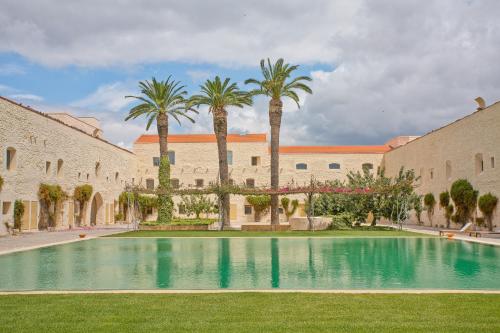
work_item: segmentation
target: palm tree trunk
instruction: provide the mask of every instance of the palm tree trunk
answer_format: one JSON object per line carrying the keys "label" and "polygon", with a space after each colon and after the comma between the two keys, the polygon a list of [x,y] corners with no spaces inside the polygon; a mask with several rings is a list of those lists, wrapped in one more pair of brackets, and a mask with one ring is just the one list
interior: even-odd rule
{"label": "palm tree trunk", "polygon": [[[227,154],[227,111],[223,109],[213,109],[213,118],[214,132],[216,136],[218,149],[219,169],[219,173],[220,181],[223,186],[227,186],[229,183],[229,178]],[[221,194],[222,222],[222,228],[230,225],[230,197],[228,193]]]}
{"label": "palm tree trunk", "polygon": [[[271,99],[269,106],[269,116],[271,131],[271,187],[274,191],[279,189],[279,141],[282,111],[282,101],[279,99]],[[271,194],[271,225],[279,225],[279,196],[276,194]]]}
{"label": "palm tree trunk", "polygon": [[173,201],[170,192],[170,165],[168,157],[168,145],[167,141],[168,133],[168,116],[164,113],[160,113],[157,118],[157,128],[159,137],[160,153],[160,162],[158,179],[159,179],[158,210],[157,223],[170,223],[172,218]]}

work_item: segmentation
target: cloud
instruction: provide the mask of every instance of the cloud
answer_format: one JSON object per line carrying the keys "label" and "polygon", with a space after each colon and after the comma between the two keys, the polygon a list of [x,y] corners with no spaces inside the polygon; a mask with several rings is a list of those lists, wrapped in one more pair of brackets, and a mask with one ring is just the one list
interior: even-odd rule
{"label": "cloud", "polygon": [[[179,2],[157,1],[145,6],[136,1],[124,0],[119,3],[97,1],[67,2],[40,0],[36,7],[14,0],[3,0],[0,16],[0,52],[14,52],[45,66],[59,67],[72,65],[96,68],[164,62],[192,63],[197,67],[187,74],[195,81],[204,79],[209,72],[204,64],[248,70],[250,65],[255,70],[260,58],[281,56],[292,63],[322,65],[333,70],[316,70],[312,72],[314,95],[304,97],[300,110],[289,101],[285,102],[282,130],[282,144],[379,144],[396,135],[421,134],[467,114],[475,110],[474,97],[481,96],[491,103],[499,98],[500,68],[497,64],[500,51],[500,2],[493,0],[430,0],[423,3],[419,0],[347,0],[287,1],[275,0],[240,2],[236,5],[226,0],[204,2],[189,0]],[[101,112],[120,125],[123,111],[129,103],[122,96],[136,91],[126,83],[118,82],[98,87],[94,93],[72,104],[73,106]],[[230,111],[229,126],[232,131],[268,131],[267,100],[256,100],[254,107]],[[172,131],[211,131],[211,116],[203,111],[195,125],[174,126]],[[116,124],[109,128],[115,141],[131,142],[134,138]],[[134,124],[144,124],[139,119]]]}
{"label": "cloud", "polygon": [[107,111],[116,112],[123,110],[127,106],[134,102],[132,99],[126,99],[125,96],[130,95],[135,95],[136,91],[131,84],[120,82],[116,82],[98,87],[96,91],[83,99],[71,103],[72,107],[87,108],[102,109]]}
{"label": "cloud", "polygon": [[210,71],[204,70],[189,70],[185,73],[191,78],[192,82],[197,83],[203,82],[204,81],[212,76],[212,74]]}
{"label": "cloud", "polygon": [[40,102],[44,100],[44,98],[43,97],[33,94],[15,94],[8,96],[11,97],[13,99],[18,100],[22,100]]}
{"label": "cloud", "polygon": [[22,75],[26,73],[24,68],[23,67],[13,63],[8,63],[10,64],[0,64],[0,76]]}

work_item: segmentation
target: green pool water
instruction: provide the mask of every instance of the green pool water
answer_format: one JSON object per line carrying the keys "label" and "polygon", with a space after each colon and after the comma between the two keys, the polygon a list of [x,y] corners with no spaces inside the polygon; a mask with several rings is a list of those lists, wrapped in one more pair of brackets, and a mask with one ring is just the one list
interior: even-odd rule
{"label": "green pool water", "polygon": [[125,239],[102,238],[0,256],[0,290],[95,290],[118,289],[368,289],[490,289],[500,290],[500,247],[434,238],[162,238],[147,238]]}

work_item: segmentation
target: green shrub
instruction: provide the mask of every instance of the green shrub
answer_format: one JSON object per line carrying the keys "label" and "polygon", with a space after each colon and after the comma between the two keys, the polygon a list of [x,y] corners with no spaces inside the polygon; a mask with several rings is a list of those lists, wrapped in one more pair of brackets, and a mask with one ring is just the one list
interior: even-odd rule
{"label": "green shrub", "polygon": [[217,207],[215,202],[205,195],[199,194],[192,194],[187,196],[185,195],[182,196],[181,203],[177,206],[183,206],[185,210],[187,216],[195,215],[196,219],[200,219],[200,215],[203,213],[207,215],[213,213],[217,213],[218,211]]}
{"label": "green shrub", "polygon": [[439,203],[440,207],[444,209],[444,214],[446,221],[446,228],[450,228],[450,221],[453,214],[454,209],[453,205],[450,204],[450,193],[447,191],[443,191],[445,192],[440,193],[439,199]]}
{"label": "green shrub", "polygon": [[426,193],[424,197],[424,204],[426,208],[429,221],[431,226],[432,226],[432,222],[434,213],[434,209],[436,204],[436,201],[434,195],[431,193]]}
{"label": "green shrub", "polygon": [[477,217],[475,220],[476,225],[479,226],[483,226],[485,221],[485,218],[481,217]]}
{"label": "green shrub", "polygon": [[2,190],[4,182],[3,178],[0,176],[0,192]]}
{"label": "green shrub", "polygon": [[14,223],[14,229],[18,229],[20,233],[21,231],[21,226],[22,222],[21,220],[24,214],[25,210],[24,203],[20,200],[15,200],[13,213]]}
{"label": "green shrub", "polygon": [[124,220],[124,216],[123,213],[119,212],[120,213],[115,214],[115,222],[118,221],[122,221]]}
{"label": "green shrub", "polygon": [[268,195],[251,195],[246,197],[247,202],[253,207],[255,215],[255,221],[258,222],[260,221],[261,214],[265,213],[268,210],[271,203],[271,197]]}
{"label": "green shrub", "polygon": [[488,228],[491,232],[493,230],[492,219],[493,219],[493,215],[498,203],[498,198],[494,195],[490,193],[486,193],[488,194],[483,195],[479,198],[478,205],[479,208],[488,224]]}
{"label": "green shrub", "polygon": [[86,205],[92,196],[93,192],[93,188],[90,184],[86,184],[79,186],[75,187],[73,195],[74,200],[79,203],[80,211],[80,215],[78,216],[77,217],[76,221],[77,225],[81,225],[83,220],[84,221],[85,221],[86,209]]}
{"label": "green shrub", "polygon": [[48,227],[55,227],[56,219],[56,213],[59,208],[59,203],[67,198],[67,194],[63,191],[60,185],[55,185],[45,184],[41,183],[39,187],[38,195],[40,202],[40,208],[39,229],[45,229]]}
{"label": "green shrub", "polygon": [[332,219],[331,229],[334,230],[341,230],[350,229],[352,228],[352,224],[355,219],[355,217],[352,213],[346,212],[333,216]]}
{"label": "green shrub", "polygon": [[450,192],[451,197],[455,205],[455,216],[451,219],[458,223],[465,224],[471,217],[476,209],[478,196],[478,191],[474,190],[471,184],[465,179],[459,179],[452,184]]}

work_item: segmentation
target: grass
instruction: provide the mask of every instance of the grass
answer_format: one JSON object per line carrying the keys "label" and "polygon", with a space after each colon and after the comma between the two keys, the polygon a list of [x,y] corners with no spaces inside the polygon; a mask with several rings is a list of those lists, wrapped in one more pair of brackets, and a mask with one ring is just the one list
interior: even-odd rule
{"label": "grass", "polygon": [[357,294],[239,293],[221,294],[109,294],[77,295],[16,295],[0,296],[1,332],[107,332],[237,332],[242,333],[267,332],[500,332],[500,295],[462,294],[389,294],[381,295]]}
{"label": "grass", "polygon": [[177,231],[148,231],[144,230],[138,231],[132,231],[110,235],[104,237],[434,237],[427,235],[405,231],[401,231],[390,228],[376,227],[378,228],[363,227],[350,230],[335,230],[313,231],[277,231],[273,232],[261,231]]}

